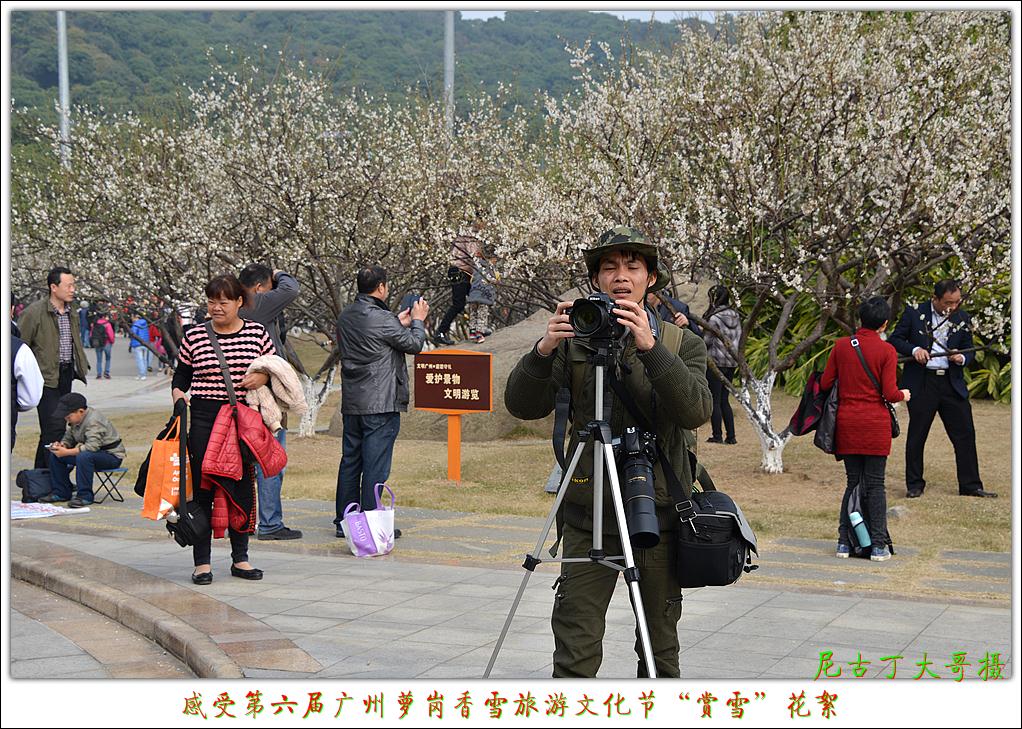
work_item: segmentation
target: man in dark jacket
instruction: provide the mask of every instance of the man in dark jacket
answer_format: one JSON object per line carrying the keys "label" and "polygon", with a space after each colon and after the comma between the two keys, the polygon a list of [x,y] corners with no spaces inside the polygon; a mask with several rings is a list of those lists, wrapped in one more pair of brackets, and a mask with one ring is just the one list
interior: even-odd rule
{"label": "man in dark jacket", "polygon": [[664,322],[673,322],[677,327],[689,329],[698,336],[703,337],[702,329],[690,318],[690,308],[688,304],[667,294],[662,291],[646,295],[646,301],[650,306],[656,308],[658,314]]}
{"label": "man in dark jacket", "polygon": [[[245,304],[239,313],[242,318],[258,322],[265,327],[273,343],[277,355],[286,359],[280,322],[284,311],[299,295],[299,283],[295,277],[283,271],[273,271],[265,264],[251,263],[240,272],[239,280],[245,292]],[[261,540],[289,540],[302,538],[302,531],[284,526],[281,497],[284,470],[273,477],[266,477],[257,463],[256,472],[258,499],[258,519],[257,538]],[[286,449],[287,422],[285,413],[283,422],[275,437],[282,447]]]}
{"label": "man in dark jacket", "polygon": [[[424,320],[430,310],[427,302],[420,298],[408,309],[395,316],[386,305],[390,293],[385,270],[377,265],[359,270],[357,277],[357,295],[355,301],[343,310],[338,321],[339,347],[342,359],[342,402],[343,438],[336,493],[335,536],[343,538],[343,512],[350,503],[358,502],[364,510],[375,508],[374,485],[386,482],[389,477],[394,445],[400,428],[400,413],[408,411],[409,387],[404,355],[419,353],[425,341]],[[395,530],[395,537],[400,536],[400,530]]]}
{"label": "man in dark jacket", "polygon": [[971,317],[960,309],[963,294],[957,281],[947,279],[935,283],[933,299],[916,307],[908,306],[888,341],[903,356],[912,357],[904,365],[901,386],[911,391],[912,397],[908,404],[910,418],[906,443],[906,482],[908,498],[921,497],[924,491],[923,462],[925,444],[935,415],[939,413],[955,452],[959,494],[964,496],[997,497],[996,493],[985,491],[979,473],[975,431],[968,390],[964,378],[964,369],[975,357],[971,332]]}
{"label": "man in dark jacket", "polygon": [[[618,376],[643,418],[654,425],[660,452],[666,454],[680,482],[694,482],[684,432],[704,424],[710,416],[712,402],[705,375],[707,350],[701,338],[683,330],[677,351],[668,350],[657,334],[675,325],[662,322],[653,308],[643,305],[646,294],[665,285],[669,275],[659,263],[658,251],[640,232],[622,225],[604,233],[597,247],[584,252],[591,285],[616,300],[614,314],[629,333],[621,355]],[[588,363],[589,343],[576,339],[565,309],[571,304],[563,301],[549,320],[544,337],[517,363],[506,384],[505,404],[514,417],[538,420],[551,412],[560,386],[568,384],[572,398],[569,455],[574,454],[578,442],[577,427],[604,415],[595,413],[595,367]],[[553,677],[594,677],[601,664],[606,615],[617,580],[617,570],[590,561],[562,562],[551,622],[555,641]],[[639,586],[658,677],[680,676],[677,625],[681,615],[681,591],[674,568],[676,517],[660,457],[654,467],[654,496],[660,532],[659,544],[651,548],[632,550],[640,573]],[[593,442],[588,442],[562,502],[563,557],[584,557],[593,546]],[[609,556],[623,554],[610,493],[610,480],[604,481],[604,549]],[[627,427],[640,425],[616,394],[611,394],[610,428],[615,438],[623,435]],[[637,640],[638,677],[649,675]]]}
{"label": "man in dark jacket", "polygon": [[76,290],[75,277],[68,268],[56,267],[47,276],[48,296],[32,303],[24,311],[20,319],[21,339],[31,348],[44,379],[43,393],[37,409],[40,429],[40,435],[35,456],[35,468],[47,468],[49,461],[49,452],[46,446],[62,437],[65,430],[64,418],[53,418],[60,397],[71,392],[73,379],[78,379],[85,383],[90,368],[82,343],[78,317],[71,306]]}

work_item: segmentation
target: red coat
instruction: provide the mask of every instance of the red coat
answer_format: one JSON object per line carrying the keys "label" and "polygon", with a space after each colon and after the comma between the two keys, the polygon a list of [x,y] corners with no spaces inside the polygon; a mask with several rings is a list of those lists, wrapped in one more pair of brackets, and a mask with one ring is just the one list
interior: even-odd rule
{"label": "red coat", "polygon": [[[820,383],[822,388],[829,389],[837,379],[839,396],[836,426],[836,450],[838,455],[889,455],[892,441],[889,412],[851,345],[849,336],[837,340],[829,357]],[[893,346],[881,339],[876,331],[861,327],[856,333],[861,350],[874,375],[879,381],[886,400],[893,403],[902,401],[904,396],[897,386],[897,354]]]}
{"label": "red coat", "polygon": [[[206,490],[215,489],[213,514],[211,522],[214,538],[222,538],[228,525],[237,531],[251,533],[255,525],[255,501],[252,469],[246,467],[241,451],[241,441],[248,447],[267,476],[277,475],[286,466],[286,453],[266,427],[258,413],[242,403],[238,403],[236,420],[229,404],[222,405],[214,422],[203,461],[200,487]],[[238,487],[227,488],[216,476],[228,479]]]}

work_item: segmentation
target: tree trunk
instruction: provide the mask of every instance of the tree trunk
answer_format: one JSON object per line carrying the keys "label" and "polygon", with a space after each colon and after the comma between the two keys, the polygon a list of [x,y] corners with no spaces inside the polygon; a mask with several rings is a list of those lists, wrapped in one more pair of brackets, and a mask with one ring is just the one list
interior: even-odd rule
{"label": "tree trunk", "polygon": [[303,388],[308,409],[299,423],[298,438],[315,436],[315,429],[319,411],[331,393],[339,389],[339,385],[335,383],[335,376],[337,372],[337,364],[327,370],[322,382],[305,374],[299,375]]}
{"label": "tree trunk", "polygon": [[[786,429],[779,434],[773,430],[772,420],[771,394],[776,376],[776,372],[769,372],[763,379],[751,378],[743,379],[741,388],[731,390],[736,400],[741,404],[760,439],[762,451],[761,469],[766,473],[779,474],[783,472],[783,450],[791,436]],[[755,395],[755,406],[751,401]]]}

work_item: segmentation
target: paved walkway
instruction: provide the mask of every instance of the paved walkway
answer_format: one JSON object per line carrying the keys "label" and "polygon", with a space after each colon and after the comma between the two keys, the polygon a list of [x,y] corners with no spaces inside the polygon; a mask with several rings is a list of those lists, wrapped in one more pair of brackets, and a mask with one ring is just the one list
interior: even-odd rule
{"label": "paved walkway", "polygon": [[[191,555],[169,540],[162,525],[139,519],[140,500],[122,483],[126,502],[97,504],[86,514],[13,522],[10,534],[12,576],[48,589],[53,612],[30,609],[40,599],[19,599],[35,588],[15,580],[12,605],[12,672],[42,677],[121,675],[122,667],[95,642],[96,631],[130,629],[112,638],[145,648],[134,640],[156,640],[161,655],[149,655],[150,672],[134,660],[138,676],[159,677],[186,670],[200,676],[480,678],[523,576],[522,557],[533,548],[544,520],[540,519],[402,508],[397,519],[405,534],[393,555],[378,560],[356,560],[332,531],[333,504],[321,501],[285,500],[287,525],[304,530],[304,539],[288,542],[252,540],[252,561],[267,572],[263,582],[247,582],[229,576],[229,551],[219,540],[214,547],[214,583],[202,588],[190,584]],[[832,650],[836,661],[872,660],[867,675],[885,675],[891,668],[878,659],[900,653],[898,677],[914,677],[925,654],[940,672],[955,652],[966,651],[974,672],[986,652],[997,653],[1011,672],[1011,555],[954,550],[941,553],[941,570],[927,585],[945,595],[940,601],[906,597],[900,576],[915,552],[905,547],[888,563],[833,559],[831,541],[788,538],[761,545],[761,569],[730,587],[686,591],[680,635],[684,678],[767,677],[802,679],[815,676],[822,650]],[[544,563],[532,577],[493,673],[494,677],[549,677],[552,646],[549,619],[556,565]],[[74,385],[102,410],[165,410],[169,383],[163,376],[134,381],[129,358],[115,355],[113,379]],[[609,612],[602,677],[634,677],[633,618],[622,582]],[[32,652],[41,639],[64,660],[53,661]],[[31,439],[36,418],[26,416],[20,436]],[[12,475],[27,464],[15,457],[9,465]],[[84,611],[78,619],[63,619],[72,608]]]}
{"label": "paved walkway", "polygon": [[109,618],[52,592],[19,580],[11,580],[10,640],[11,652],[10,676],[14,678],[187,678],[193,675],[168,651]]}
{"label": "paved walkway", "polygon": [[[524,553],[533,547],[541,520],[406,509],[399,516],[405,534],[393,555],[377,560],[356,560],[329,527],[331,503],[287,500],[288,524],[306,531],[305,539],[290,542],[252,541],[252,561],[267,572],[261,583],[230,578],[228,548],[214,543],[214,584],[200,588],[190,584],[191,556],[168,539],[162,526],[137,518],[140,501],[128,490],[126,503],[97,505],[89,514],[16,522],[11,531],[13,575],[70,594],[96,610],[128,621],[137,631],[180,649],[176,652],[199,676],[400,678],[480,678],[524,572],[519,566]],[[823,649],[833,651],[835,661],[871,660],[867,676],[886,675],[892,667],[879,658],[899,654],[898,678],[912,678],[918,671],[914,664],[927,656],[939,673],[955,652],[966,651],[974,672],[984,654],[997,652],[1011,673],[1011,615],[1008,607],[966,599],[938,602],[870,596],[869,587],[881,582],[893,563],[839,562],[828,555],[829,543],[792,539],[764,555],[764,568],[733,586],[686,591],[680,634],[683,678],[813,678]],[[532,577],[492,676],[507,678],[550,677],[552,649],[549,618],[556,565],[543,564]],[[609,612],[602,677],[634,677],[633,619],[622,582]],[[1008,576],[1007,555],[960,552],[962,563]],[[809,587],[790,588],[789,577],[819,572]],[[66,675],[55,665],[53,677]]]}

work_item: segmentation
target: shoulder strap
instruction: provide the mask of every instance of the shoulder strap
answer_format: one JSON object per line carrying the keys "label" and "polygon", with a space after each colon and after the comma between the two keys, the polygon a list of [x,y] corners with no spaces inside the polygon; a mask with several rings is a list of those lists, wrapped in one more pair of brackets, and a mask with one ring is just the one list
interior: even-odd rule
{"label": "shoulder strap", "polygon": [[218,359],[222,376],[227,390],[229,401],[233,409],[237,407],[237,400],[229,368],[213,328],[212,321],[208,320],[205,324],[205,328],[212,347]]}
{"label": "shoulder strap", "polygon": [[868,365],[861,350],[857,337],[852,336],[850,340],[851,345],[856,353],[865,371],[880,395],[882,401],[887,402],[883,394],[882,388],[878,380]]}
{"label": "shoulder strap", "polygon": [[668,350],[680,355],[680,346],[684,336],[684,330],[669,322],[664,322],[662,326],[661,341]]}

